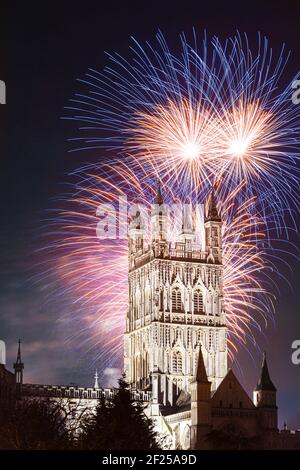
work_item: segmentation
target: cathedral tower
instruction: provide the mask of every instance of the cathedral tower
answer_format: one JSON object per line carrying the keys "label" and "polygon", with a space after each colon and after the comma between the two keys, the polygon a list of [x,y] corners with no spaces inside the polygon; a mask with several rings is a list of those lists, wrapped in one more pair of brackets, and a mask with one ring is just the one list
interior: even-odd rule
{"label": "cathedral tower", "polygon": [[148,246],[145,242],[143,225],[138,213],[129,227],[129,304],[126,322],[125,343],[125,370],[127,379],[133,388],[142,389],[151,389],[160,408],[174,406],[181,391],[190,394],[192,381],[196,373],[200,344],[207,375],[213,392],[227,374],[227,333],[223,297],[222,239],[221,235],[222,222],[216,206],[214,191],[212,191],[204,224],[206,236],[205,246],[195,245],[191,213],[185,211],[181,230],[176,240],[170,241],[167,236],[168,212],[159,184],[157,194],[152,210],[151,217],[152,238]]}

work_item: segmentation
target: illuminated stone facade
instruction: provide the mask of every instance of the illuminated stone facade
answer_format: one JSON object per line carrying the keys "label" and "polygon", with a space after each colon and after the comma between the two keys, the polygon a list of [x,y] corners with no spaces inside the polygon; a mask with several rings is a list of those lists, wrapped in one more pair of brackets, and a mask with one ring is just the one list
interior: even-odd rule
{"label": "illuminated stone facade", "polygon": [[217,388],[227,373],[227,331],[223,297],[222,232],[222,222],[217,210],[213,193],[210,200],[207,216],[204,221],[205,242],[202,246],[196,245],[191,215],[183,216],[182,228],[175,240],[168,241],[168,209],[164,203],[159,187],[151,217],[151,242],[146,244],[145,232],[139,211],[131,223],[129,230],[129,306],[126,322],[125,345],[125,370],[128,382],[136,389],[146,389],[152,386],[155,379],[156,399],[161,408],[172,407],[182,392],[190,395],[190,384],[196,370],[200,344],[213,392]]}

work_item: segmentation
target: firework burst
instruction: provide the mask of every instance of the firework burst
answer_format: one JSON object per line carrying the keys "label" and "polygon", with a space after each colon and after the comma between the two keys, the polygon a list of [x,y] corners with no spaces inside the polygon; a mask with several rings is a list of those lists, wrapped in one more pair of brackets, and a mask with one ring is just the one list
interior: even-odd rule
{"label": "firework burst", "polygon": [[282,75],[289,56],[283,47],[276,58],[266,39],[259,35],[257,48],[250,48],[247,37],[238,34],[222,43],[217,37],[210,40],[205,37],[199,49],[196,33],[190,43],[183,34],[179,51],[171,52],[162,34],[158,32],[155,47],[148,43],[144,47],[135,40],[131,51],[132,56],[129,61],[117,54],[109,54],[110,65],[102,73],[91,69],[82,81],[83,92],[76,94],[68,108],[68,118],[81,123],[80,129],[81,135],[73,141],[78,144],[77,149],[110,149],[120,153],[120,159],[125,154],[134,156],[132,166],[137,162],[147,168],[147,175],[154,167],[161,178],[170,180],[175,178],[178,184],[178,196],[200,191],[203,185],[208,187],[216,178],[220,178],[230,194],[243,180],[247,183],[239,194],[242,199],[257,195],[265,218],[273,217],[278,226],[283,226],[286,211],[292,212],[292,208],[298,207],[300,107],[293,104],[291,83],[281,87]]}

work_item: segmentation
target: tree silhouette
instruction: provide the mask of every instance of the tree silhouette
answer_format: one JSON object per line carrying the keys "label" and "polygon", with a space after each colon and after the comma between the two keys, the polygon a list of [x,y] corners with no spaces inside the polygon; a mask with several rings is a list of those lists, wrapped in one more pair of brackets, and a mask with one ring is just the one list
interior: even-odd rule
{"label": "tree silhouette", "polygon": [[50,449],[65,449],[72,448],[74,444],[74,430],[67,426],[70,421],[70,411],[64,402],[38,399],[30,400],[19,400],[7,407],[1,407],[0,412],[0,449],[33,450],[41,449],[45,450]]}
{"label": "tree silhouette", "polygon": [[146,416],[144,412],[144,405],[139,402],[135,402],[123,375],[119,380],[119,388],[115,390],[114,396],[110,401],[103,398],[99,401],[95,415],[88,417],[83,425],[83,432],[80,438],[79,447],[83,449],[101,449],[120,450],[127,449],[131,450],[146,449],[159,449],[158,437],[151,419]]}

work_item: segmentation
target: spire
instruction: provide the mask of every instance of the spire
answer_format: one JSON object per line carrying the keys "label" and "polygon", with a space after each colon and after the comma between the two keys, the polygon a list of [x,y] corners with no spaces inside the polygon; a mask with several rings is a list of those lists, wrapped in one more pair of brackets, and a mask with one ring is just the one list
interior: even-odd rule
{"label": "spire", "polygon": [[215,193],[213,184],[212,183],[211,190],[210,200],[209,202],[207,215],[206,220],[222,221],[221,220],[221,218],[218,212],[217,205],[216,207]]}
{"label": "spire", "polygon": [[17,357],[16,364],[20,364],[21,362],[21,339],[19,339],[18,342],[18,348]]}
{"label": "spire", "polygon": [[204,363],[201,346],[201,344],[200,344],[198,361],[196,374],[195,381],[195,382],[200,383],[206,383],[208,382],[206,370]]}
{"label": "spire", "polygon": [[258,391],[264,390],[269,391],[275,391],[276,393],[276,388],[272,382],[270,378],[270,377],[267,364],[266,354],[264,351],[261,373],[260,378],[257,385],[255,390]]}
{"label": "spire", "polygon": [[162,205],[164,203],[161,191],[161,184],[159,179],[158,178],[157,185],[157,193],[155,199],[155,204]]}
{"label": "spire", "polygon": [[18,349],[16,361],[14,364],[15,376],[16,384],[20,385],[21,384],[23,383],[23,373],[24,365],[22,361],[21,354],[21,341],[19,338],[18,345]]}
{"label": "spire", "polygon": [[94,379],[95,378],[94,388],[97,389],[99,389],[98,376],[98,372],[96,368]]}

